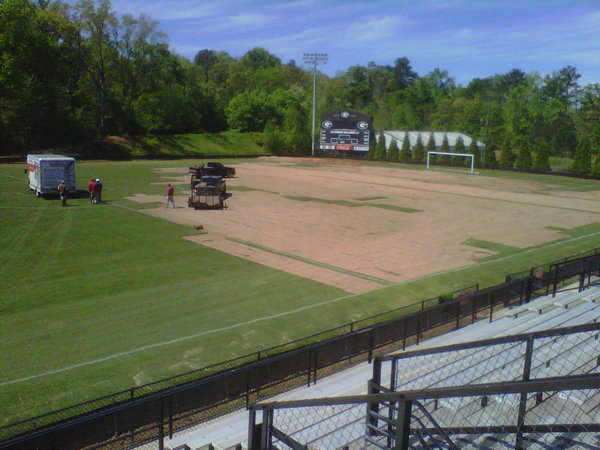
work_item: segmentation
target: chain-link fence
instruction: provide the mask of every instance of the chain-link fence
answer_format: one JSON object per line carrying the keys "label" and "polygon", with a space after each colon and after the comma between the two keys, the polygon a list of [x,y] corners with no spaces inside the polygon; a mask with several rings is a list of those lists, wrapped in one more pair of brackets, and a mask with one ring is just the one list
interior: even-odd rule
{"label": "chain-link fence", "polygon": [[[527,392],[497,392],[463,396],[436,398],[425,398],[412,402],[408,448],[500,448],[599,448],[600,440],[598,434],[600,416],[597,411],[598,399],[598,383],[594,384],[597,388],[569,389],[571,377],[564,377],[550,391],[548,387]],[[505,389],[517,385],[506,384]],[[397,412],[393,417],[398,418]]]}
{"label": "chain-link fence", "polygon": [[[401,449],[496,448],[600,448],[600,349],[598,345],[599,323],[545,335],[541,334],[525,341],[499,342],[470,349],[458,349],[444,362],[461,368],[462,375],[455,379],[448,370],[439,384],[416,380],[422,378],[437,379],[437,374],[418,368],[413,374],[416,383],[402,385],[402,390],[394,392],[371,382],[369,391],[381,393],[360,396],[314,399],[257,404],[250,406],[249,449],[355,449],[396,448]],[[421,366],[424,361],[414,360],[409,366]],[[480,362],[491,371],[486,376]]]}
{"label": "chain-link fence", "polygon": [[[434,392],[429,390],[373,395],[305,400],[255,405],[251,407],[248,449],[383,449],[518,448],[569,448],[594,449],[600,446],[599,378],[572,376],[541,381],[498,383],[457,388],[442,388]],[[376,415],[369,406],[375,402],[381,406]]]}
{"label": "chain-link fence", "polygon": [[[527,380],[570,375],[597,373],[600,360],[600,344],[599,340],[600,322],[576,326],[490,339],[473,343],[467,343],[403,353],[398,355],[387,355],[375,359],[373,381],[392,391],[489,383],[502,381]],[[389,377],[384,373],[385,367],[389,368]],[[389,361],[389,366],[383,364]]]}

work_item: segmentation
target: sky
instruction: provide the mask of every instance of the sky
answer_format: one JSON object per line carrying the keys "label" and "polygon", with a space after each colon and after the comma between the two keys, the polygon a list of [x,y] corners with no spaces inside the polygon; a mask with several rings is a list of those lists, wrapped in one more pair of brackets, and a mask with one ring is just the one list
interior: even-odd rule
{"label": "sky", "polygon": [[435,68],[446,70],[459,83],[465,85],[475,78],[483,78],[517,68],[527,73],[537,71],[545,75],[569,65],[576,67],[581,75],[580,84],[600,83],[600,0],[293,0],[112,0],[112,7],[118,14],[145,15],[158,22],[158,28],[168,35],[168,43],[173,51],[190,59],[200,50],[209,49],[226,52],[237,58],[255,47],[261,47],[280,58],[284,64],[294,59],[298,65],[303,65],[303,54],[311,52],[326,53],[329,60],[318,69],[331,77],[353,66],[374,62],[378,65],[393,65],[396,58],[407,57],[415,71],[422,77]]}

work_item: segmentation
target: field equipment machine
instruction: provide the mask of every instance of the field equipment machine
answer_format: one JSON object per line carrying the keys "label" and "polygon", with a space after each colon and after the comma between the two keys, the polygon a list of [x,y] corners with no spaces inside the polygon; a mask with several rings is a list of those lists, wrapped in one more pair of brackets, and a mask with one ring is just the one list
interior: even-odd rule
{"label": "field equipment machine", "polygon": [[226,207],[225,200],[233,195],[227,192],[226,183],[221,176],[209,175],[204,175],[202,167],[190,167],[189,172],[191,176],[190,184],[191,190],[191,194],[188,200],[188,206],[197,209],[222,209]]}

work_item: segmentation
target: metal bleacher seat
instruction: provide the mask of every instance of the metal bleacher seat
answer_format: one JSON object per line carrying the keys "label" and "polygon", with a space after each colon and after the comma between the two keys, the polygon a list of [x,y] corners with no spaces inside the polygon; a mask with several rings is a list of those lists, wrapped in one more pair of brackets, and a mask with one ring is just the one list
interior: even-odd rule
{"label": "metal bleacher seat", "polygon": [[596,303],[600,303],[600,286],[595,286],[595,287],[589,289],[589,290],[585,291],[585,295],[584,295],[580,298],[584,301]]}
{"label": "metal bleacher seat", "polygon": [[516,318],[520,315],[529,311],[541,314],[546,310],[552,309],[558,306],[565,308],[568,308],[571,304],[576,303],[581,300],[584,293],[581,292],[565,291],[556,296],[549,295],[542,297],[520,306],[512,309],[507,312],[506,316]]}

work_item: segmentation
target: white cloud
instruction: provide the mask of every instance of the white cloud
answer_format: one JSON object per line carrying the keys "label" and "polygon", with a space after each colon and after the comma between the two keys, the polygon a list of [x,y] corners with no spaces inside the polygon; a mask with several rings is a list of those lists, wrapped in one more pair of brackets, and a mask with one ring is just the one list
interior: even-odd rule
{"label": "white cloud", "polygon": [[346,39],[351,39],[355,41],[373,40],[380,39],[388,39],[395,35],[397,30],[401,26],[402,21],[395,17],[389,16],[384,16],[382,17],[374,17],[367,20],[352,24],[344,32]]}
{"label": "white cloud", "polygon": [[217,1],[205,1],[201,2],[190,0],[180,0],[174,1],[162,0],[158,1],[136,0],[112,0],[113,9],[121,14],[126,13],[136,16],[143,12],[156,20],[162,21],[167,20],[193,19],[204,18],[213,16],[223,9],[223,2]]}
{"label": "white cloud", "polygon": [[202,21],[194,21],[194,28],[190,27],[190,32],[195,34],[200,33],[207,33],[226,32],[229,34],[236,34],[261,27],[276,21],[278,17],[271,15],[267,15],[239,13],[234,15],[221,15],[216,17],[212,17]]}

